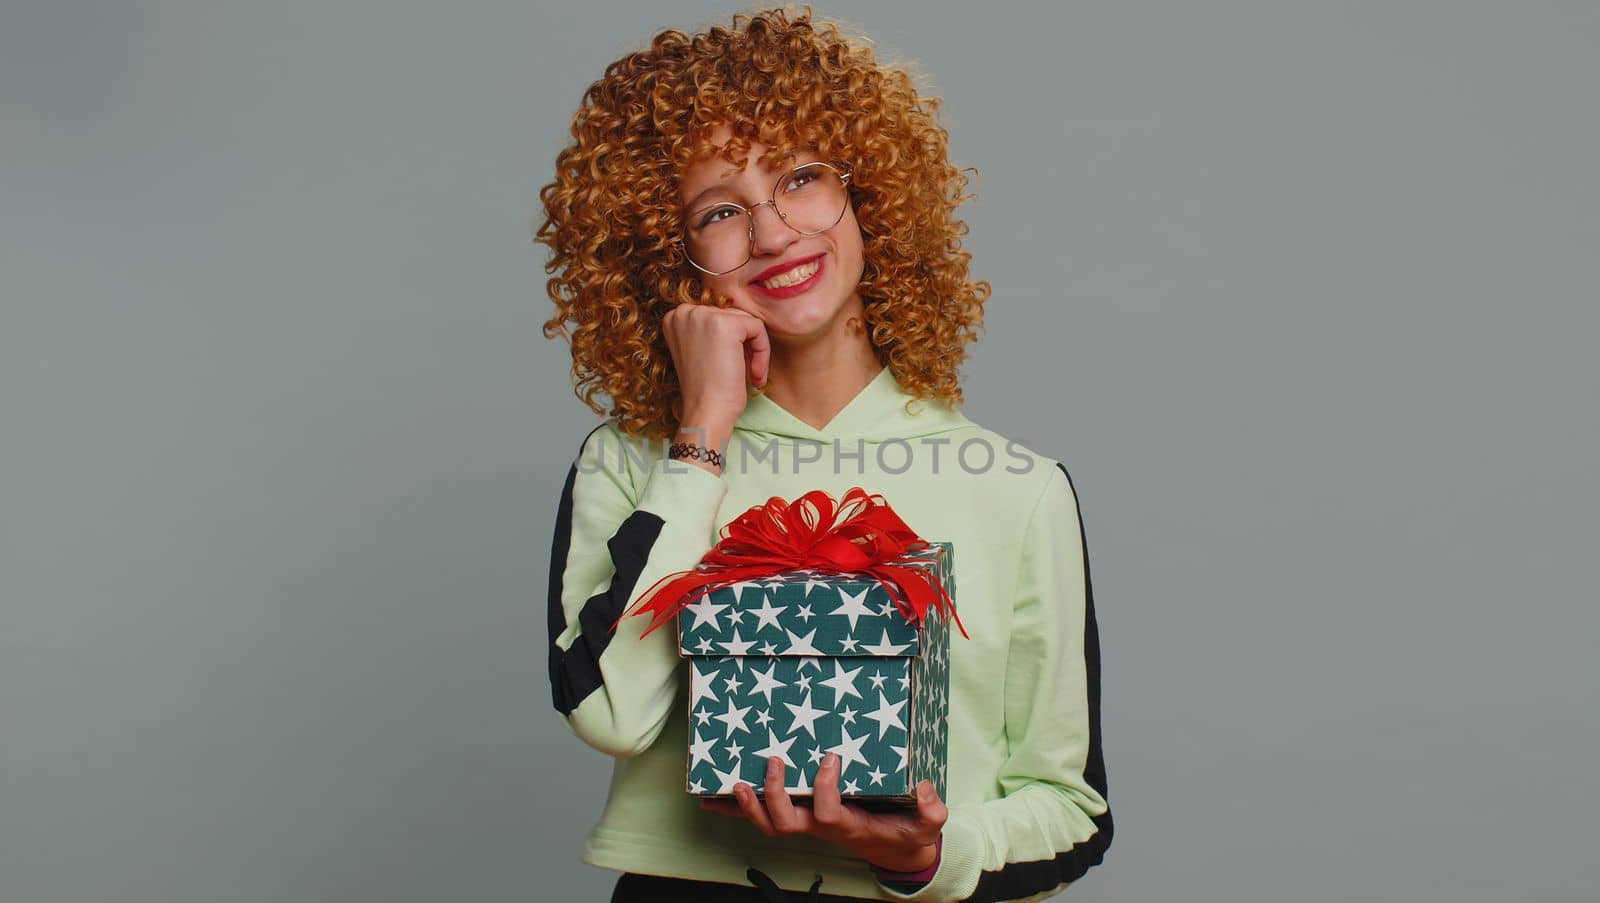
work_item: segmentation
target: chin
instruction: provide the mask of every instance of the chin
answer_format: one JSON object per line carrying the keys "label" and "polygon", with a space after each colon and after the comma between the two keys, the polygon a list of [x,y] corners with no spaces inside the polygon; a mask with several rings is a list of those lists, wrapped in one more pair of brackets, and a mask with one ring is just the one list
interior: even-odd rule
{"label": "chin", "polygon": [[825,331],[846,310],[849,294],[829,296],[819,291],[809,293],[805,296],[780,300],[776,299],[748,298],[741,307],[761,319],[771,335],[799,338]]}

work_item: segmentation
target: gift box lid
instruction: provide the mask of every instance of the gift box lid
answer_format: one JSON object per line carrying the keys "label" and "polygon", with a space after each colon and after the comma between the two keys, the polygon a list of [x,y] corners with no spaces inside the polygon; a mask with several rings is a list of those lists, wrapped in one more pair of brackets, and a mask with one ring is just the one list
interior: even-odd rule
{"label": "gift box lid", "polygon": [[[717,588],[679,612],[679,656],[917,656],[923,635],[899,613],[886,589],[871,575],[827,573],[797,570]],[[953,546],[947,542],[931,542],[927,548],[903,554],[897,561],[930,569],[954,601]],[[928,618],[940,617],[939,612],[929,609]]]}

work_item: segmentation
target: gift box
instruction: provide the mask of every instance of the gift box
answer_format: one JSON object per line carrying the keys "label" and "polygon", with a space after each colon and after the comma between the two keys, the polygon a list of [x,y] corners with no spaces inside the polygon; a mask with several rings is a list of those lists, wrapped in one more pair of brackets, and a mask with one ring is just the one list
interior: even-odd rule
{"label": "gift box", "polygon": [[[803,567],[712,589],[678,612],[679,649],[689,671],[687,791],[694,796],[731,798],[734,784],[743,781],[762,794],[768,756],[784,761],[786,791],[808,798],[824,753],[839,755],[841,798],[863,804],[914,805],[917,783],[929,778],[944,799],[949,689],[949,631],[943,616],[930,610],[917,627],[892,600],[889,587],[872,575],[831,573]],[[955,598],[954,547],[938,541],[885,562],[889,568],[925,568],[951,601]]]}
{"label": "gift box", "polygon": [[768,757],[784,762],[784,785],[791,795],[812,796],[815,777],[826,752],[840,756],[840,796],[869,808],[915,806],[917,785],[927,778],[944,798],[949,692],[949,623],[966,635],[955,605],[954,546],[923,540],[897,516],[883,496],[852,486],[839,501],[816,489],[790,503],[777,496],[740,514],[721,529],[719,540],[693,569],[663,576],[610,626],[613,631],[626,616],[653,615],[641,638],[670,623],[677,627],[679,656],[689,660],[687,791],[699,797],[729,797],[741,781],[763,794]]}

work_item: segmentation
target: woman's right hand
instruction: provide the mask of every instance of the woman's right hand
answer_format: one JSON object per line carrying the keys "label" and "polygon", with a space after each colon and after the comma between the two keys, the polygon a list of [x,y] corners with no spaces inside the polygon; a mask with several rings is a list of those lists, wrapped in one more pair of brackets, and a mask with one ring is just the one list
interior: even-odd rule
{"label": "woman's right hand", "polygon": [[762,320],[738,309],[688,304],[675,306],[664,316],[663,327],[684,402],[681,429],[706,430],[705,441],[717,448],[724,448],[734,423],[743,411],[748,399],[747,384],[760,386],[766,383],[771,350],[770,341]]}

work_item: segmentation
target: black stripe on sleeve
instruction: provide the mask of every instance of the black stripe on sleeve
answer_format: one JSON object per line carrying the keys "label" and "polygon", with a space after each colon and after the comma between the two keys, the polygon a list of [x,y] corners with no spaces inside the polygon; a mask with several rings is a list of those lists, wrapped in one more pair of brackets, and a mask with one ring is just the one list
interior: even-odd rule
{"label": "black stripe on sleeve", "polygon": [[638,510],[631,512],[607,543],[614,570],[609,587],[586,600],[579,613],[580,632],[566,651],[559,648],[556,640],[568,627],[562,602],[564,576],[570,552],[574,486],[577,475],[576,460],[568,472],[562,493],[553,536],[548,590],[549,672],[554,707],[563,715],[568,715],[603,683],[598,661],[613,637],[609,627],[624,611],[664,522],[658,515]]}
{"label": "black stripe on sleeve", "polygon": [[[1008,863],[998,870],[983,872],[969,901],[1004,901],[1029,897],[1078,879],[1092,867],[1101,863],[1113,837],[1113,814],[1108,810],[1092,819],[1097,829],[1091,837],[1047,860]],[[1077,508],[1080,534],[1083,538],[1083,566],[1085,581],[1085,634],[1083,643],[1087,682],[1089,744],[1084,773],[1085,780],[1110,804],[1103,759],[1100,718],[1100,651],[1082,512],[1080,503]],[[1066,468],[1058,462],[1057,466],[1067,478],[1076,499],[1076,489]]]}

